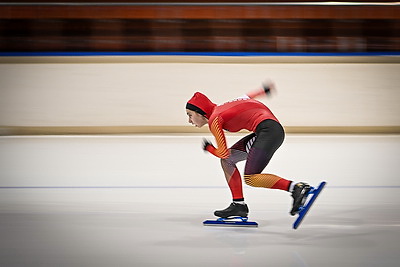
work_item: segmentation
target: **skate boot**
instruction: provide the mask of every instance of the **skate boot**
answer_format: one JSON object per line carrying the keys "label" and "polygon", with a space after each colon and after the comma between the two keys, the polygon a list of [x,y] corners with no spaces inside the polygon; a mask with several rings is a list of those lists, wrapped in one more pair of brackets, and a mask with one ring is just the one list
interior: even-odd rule
{"label": "skate boot", "polygon": [[231,217],[234,216],[247,217],[248,215],[249,210],[246,204],[240,204],[232,202],[229,207],[223,210],[218,210],[214,212],[214,215],[218,217],[225,218]]}
{"label": "skate boot", "polygon": [[304,205],[306,201],[309,190],[310,192],[311,186],[306,183],[300,182],[296,184],[295,184],[292,192],[293,202],[293,206],[291,211],[290,212],[291,215],[293,216],[298,213],[300,207]]}

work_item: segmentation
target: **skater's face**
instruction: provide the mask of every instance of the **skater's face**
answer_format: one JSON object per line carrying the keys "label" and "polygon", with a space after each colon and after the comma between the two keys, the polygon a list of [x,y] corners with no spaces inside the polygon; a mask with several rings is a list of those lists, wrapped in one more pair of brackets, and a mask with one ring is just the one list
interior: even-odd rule
{"label": "skater's face", "polygon": [[206,118],[202,115],[194,111],[187,109],[186,108],[186,112],[187,114],[189,119],[188,122],[192,124],[196,127],[200,128],[204,126],[204,125],[208,123],[208,119]]}

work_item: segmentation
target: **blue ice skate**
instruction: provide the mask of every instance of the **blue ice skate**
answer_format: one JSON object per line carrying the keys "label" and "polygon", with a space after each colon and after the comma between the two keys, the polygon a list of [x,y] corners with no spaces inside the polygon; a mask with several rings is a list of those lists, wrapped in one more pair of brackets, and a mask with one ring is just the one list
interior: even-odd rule
{"label": "blue ice skate", "polygon": [[248,217],[235,216],[233,217],[223,218],[219,218],[215,220],[207,220],[203,222],[203,225],[208,226],[226,226],[245,227],[258,227],[258,222],[248,221]]}
{"label": "blue ice skate", "polygon": [[319,186],[315,188],[313,187],[311,187],[307,195],[307,199],[310,194],[311,196],[311,197],[304,205],[299,207],[298,216],[293,225],[293,228],[296,229],[298,228],[305,217],[312,206],[314,202],[323,189],[326,184],[326,182],[325,181],[321,182]]}

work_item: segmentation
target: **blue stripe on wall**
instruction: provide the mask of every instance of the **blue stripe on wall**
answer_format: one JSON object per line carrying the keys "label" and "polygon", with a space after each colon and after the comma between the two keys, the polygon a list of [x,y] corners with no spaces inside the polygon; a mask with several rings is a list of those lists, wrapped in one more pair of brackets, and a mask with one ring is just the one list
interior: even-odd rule
{"label": "blue stripe on wall", "polygon": [[30,56],[35,57],[42,56],[40,57],[53,56],[221,56],[236,57],[281,56],[333,56],[353,56],[400,56],[400,52],[360,52],[338,53],[328,53],[306,52],[287,52],[283,53],[265,52],[0,52],[0,57],[28,57]]}

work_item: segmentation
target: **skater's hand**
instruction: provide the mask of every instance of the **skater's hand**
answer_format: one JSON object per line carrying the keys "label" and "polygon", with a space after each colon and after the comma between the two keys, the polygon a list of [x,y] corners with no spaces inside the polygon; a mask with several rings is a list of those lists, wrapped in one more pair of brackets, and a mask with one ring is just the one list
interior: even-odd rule
{"label": "skater's hand", "polygon": [[266,95],[269,96],[271,96],[271,94],[275,94],[276,92],[276,87],[273,81],[269,79],[266,79],[262,84],[263,87]]}
{"label": "skater's hand", "polygon": [[204,138],[203,139],[203,150],[206,151],[207,151],[207,147],[209,146],[213,146],[211,142],[208,140]]}

